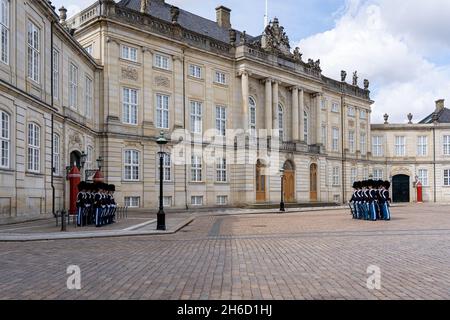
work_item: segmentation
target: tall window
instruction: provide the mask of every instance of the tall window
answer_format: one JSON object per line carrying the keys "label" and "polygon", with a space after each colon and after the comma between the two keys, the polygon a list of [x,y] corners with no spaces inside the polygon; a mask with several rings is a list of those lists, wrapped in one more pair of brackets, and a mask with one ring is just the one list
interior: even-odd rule
{"label": "tall window", "polygon": [[202,159],[200,156],[192,155],[191,160],[191,181],[194,182],[201,182],[202,180]]}
{"label": "tall window", "polygon": [[85,82],[86,93],[85,98],[85,116],[88,118],[90,118],[92,113],[93,99],[93,83],[92,79],[87,76],[86,75]]}
{"label": "tall window", "polygon": [[321,128],[321,140],[323,145],[326,146],[327,146],[327,127],[326,125],[322,125]]}
{"label": "tall window", "polygon": [[333,167],[332,175],[333,179],[332,178],[333,186],[339,186],[340,182],[340,168],[338,167]]}
{"label": "tall window", "polygon": [[304,140],[307,144],[308,143],[309,133],[309,117],[307,112],[305,110],[304,115],[304,120],[303,118],[304,124]]}
{"label": "tall window", "polygon": [[227,182],[227,168],[226,159],[224,158],[218,158],[216,161],[216,181],[219,182]]}
{"label": "tall window", "polygon": [[355,117],[355,108],[351,106],[349,106],[348,109],[348,116],[351,117]]}
{"label": "tall window", "polygon": [[443,151],[444,155],[450,155],[450,135],[445,135],[443,138]]}
{"label": "tall window", "polygon": [[367,117],[367,111],[365,110],[360,110],[360,119],[364,119],[364,121]]}
{"label": "tall window", "polygon": [[[163,172],[164,182],[169,182],[172,180],[171,169],[171,158],[170,154],[165,153],[163,156]],[[160,165],[159,159],[159,155],[157,160],[158,162],[158,180],[159,178],[159,172],[160,168],[159,163]]]}
{"label": "tall window", "polygon": [[283,108],[280,104],[278,107],[278,121],[279,135],[280,141],[284,141],[284,115]]}
{"label": "tall window", "polygon": [[122,47],[121,54],[121,58],[135,62],[137,62],[137,50],[138,49],[123,45]]}
{"label": "tall window", "polygon": [[216,106],[216,129],[222,137],[226,135],[226,117],[227,119],[226,112],[226,108],[222,106]]}
{"label": "tall window", "polygon": [[60,137],[58,134],[54,134],[53,139],[53,162],[54,174],[58,176],[60,175]]}
{"label": "tall window", "polygon": [[122,106],[123,104],[123,122],[127,124],[137,125],[138,101],[138,95],[137,90],[128,88],[123,88],[123,98],[122,96],[123,101]]}
{"label": "tall window", "polygon": [[40,128],[37,124],[33,123],[29,123],[28,126],[28,170],[34,172],[40,172]]}
{"label": "tall window", "polygon": [[349,145],[349,149],[350,153],[354,153],[355,151],[355,136],[354,131],[349,131],[349,142],[348,140]]}
{"label": "tall window", "polygon": [[335,102],[332,103],[331,111],[335,113],[338,113],[339,111],[339,104]]}
{"label": "tall window", "polygon": [[78,68],[72,63],[70,63],[69,66],[69,106],[73,108],[77,108],[78,88]]}
{"label": "tall window", "polygon": [[383,170],[379,169],[374,169],[373,172],[373,179],[376,180],[382,180],[384,179]]}
{"label": "tall window", "polygon": [[133,208],[139,208],[140,206],[140,197],[125,197],[124,200],[124,204],[126,207]]}
{"label": "tall window", "polygon": [[395,152],[396,156],[405,156],[406,154],[406,144],[405,140],[406,140],[404,136],[396,136],[395,139]]}
{"label": "tall window", "polygon": [[256,136],[256,103],[254,99],[250,97],[249,100],[249,127],[252,136]]}
{"label": "tall window", "polygon": [[10,150],[10,119],[9,115],[5,112],[4,111],[0,111],[1,118],[0,127],[0,134],[1,152],[0,167],[4,168],[8,168],[9,166]]}
{"label": "tall window", "polygon": [[424,186],[428,186],[428,170],[426,169],[419,169],[418,172],[418,179],[422,184]]}
{"label": "tall window", "polygon": [[155,66],[162,69],[169,70],[170,67],[169,62],[169,58],[166,56],[164,56],[159,54],[155,54]]}
{"label": "tall window", "polygon": [[444,186],[450,186],[450,170],[444,170]]}
{"label": "tall window", "polygon": [[364,169],[363,167],[363,179],[366,180],[369,178],[369,170],[366,166]]}
{"label": "tall window", "polygon": [[165,95],[157,94],[156,97],[156,127],[162,129],[168,129],[169,127],[169,96]]}
{"label": "tall window", "polygon": [[338,152],[339,150],[339,129],[337,128],[333,128],[332,143],[332,149],[334,152]]}
{"label": "tall window", "polygon": [[367,152],[367,145],[366,140],[367,142],[366,135],[365,133],[361,133],[360,136],[360,150],[361,154],[365,155]]}
{"label": "tall window", "polygon": [[327,100],[328,99],[324,98],[322,99],[321,100],[321,110],[326,110],[327,108]]}
{"label": "tall window", "polygon": [[124,165],[124,180],[131,181],[138,181],[139,179],[139,152],[136,150],[125,150]]}
{"label": "tall window", "polygon": [[350,176],[350,183],[353,184],[356,180],[357,182],[358,169],[356,167],[352,167],[351,169]]}
{"label": "tall window", "polygon": [[373,136],[372,139],[372,152],[375,157],[382,157],[384,152],[383,151],[383,137],[379,136]]}
{"label": "tall window", "polygon": [[215,82],[221,84],[225,85],[226,83],[226,74],[222,72],[218,71],[216,71],[215,74]]}
{"label": "tall window", "polygon": [[0,0],[0,61],[6,64],[10,63],[9,62],[9,0]]}
{"label": "tall window", "polygon": [[426,156],[427,154],[427,136],[419,136],[417,142],[417,155],[420,156]]}
{"label": "tall window", "polygon": [[36,25],[30,21],[28,23],[28,77],[34,81],[39,83],[40,56],[40,31]]}
{"label": "tall window", "polygon": [[201,102],[191,101],[190,105],[191,109],[190,107],[191,131],[194,133],[202,134],[202,104]]}
{"label": "tall window", "polygon": [[55,49],[53,49],[53,95],[55,99],[58,99],[59,97],[59,51]]}
{"label": "tall window", "polygon": [[190,65],[189,68],[189,75],[192,77],[200,79],[202,78],[202,68],[200,66],[194,65]]}

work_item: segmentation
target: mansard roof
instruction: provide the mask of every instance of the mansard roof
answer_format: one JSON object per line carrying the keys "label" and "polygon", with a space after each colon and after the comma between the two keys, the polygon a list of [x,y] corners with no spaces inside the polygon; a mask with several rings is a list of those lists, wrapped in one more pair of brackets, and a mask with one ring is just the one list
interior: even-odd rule
{"label": "mansard roof", "polygon": [[421,121],[418,123],[423,124],[430,124],[434,122],[436,118],[436,122],[439,123],[450,123],[450,109],[446,108],[444,108],[441,110],[436,112],[436,111],[432,113],[425,118]]}

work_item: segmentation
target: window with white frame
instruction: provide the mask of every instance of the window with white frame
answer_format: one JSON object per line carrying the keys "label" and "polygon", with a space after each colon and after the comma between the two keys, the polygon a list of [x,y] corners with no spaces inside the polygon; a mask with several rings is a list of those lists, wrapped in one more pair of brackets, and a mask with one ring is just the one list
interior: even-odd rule
{"label": "window with white frame", "polygon": [[169,129],[169,96],[160,94],[156,94],[156,127],[162,129]]}
{"label": "window with white frame", "polygon": [[0,136],[1,150],[0,167],[4,168],[8,168],[10,164],[10,119],[9,114],[8,114],[4,111],[0,110],[1,119],[0,126]]}
{"label": "window with white frame", "polygon": [[196,206],[202,206],[203,204],[203,196],[192,196],[191,199],[191,205]]}
{"label": "window with white frame", "polygon": [[[163,156],[163,174],[164,182],[168,182],[172,181],[172,177],[171,172],[172,174],[171,167],[171,155],[167,153],[166,152]],[[160,160],[159,156],[157,157],[158,167],[158,179],[159,181]]]}
{"label": "window with white frame", "polygon": [[224,195],[220,195],[216,197],[216,204],[219,205],[227,205],[228,203],[228,196]]}
{"label": "window with white frame", "polygon": [[406,154],[406,140],[405,136],[396,136],[395,139],[395,155],[398,156],[405,156]]}
{"label": "window with white frame", "polygon": [[284,114],[282,105],[278,105],[278,125],[279,135],[280,141],[284,141],[284,132],[285,134],[284,125]]}
{"label": "window with white frame", "polygon": [[424,186],[428,186],[429,181],[428,180],[428,170],[426,169],[419,169],[418,172],[418,179],[421,183]]}
{"label": "window with white frame", "polygon": [[355,117],[355,108],[351,106],[349,106],[348,109],[348,116],[351,117]]}
{"label": "window with white frame", "polygon": [[58,134],[54,134],[53,137],[53,162],[54,174],[57,176],[61,175],[60,174],[61,163],[60,162],[60,137]]}
{"label": "window with white frame", "polygon": [[129,181],[138,181],[139,179],[139,151],[135,150],[125,150],[124,155],[124,180]]}
{"label": "window with white frame", "polygon": [[202,134],[202,128],[203,124],[202,119],[202,110],[203,106],[201,102],[194,101],[190,101],[190,111],[191,131],[194,133]]}
{"label": "window with white frame", "polygon": [[249,97],[249,128],[251,132],[251,136],[255,137],[256,135],[256,104],[255,100],[251,97]]}
{"label": "window with white frame", "polygon": [[450,135],[447,135],[443,136],[443,151],[444,155],[450,155]]}
{"label": "window with white frame", "polygon": [[0,61],[6,64],[10,63],[9,62],[9,0],[0,0]]}
{"label": "window with white frame", "polygon": [[88,146],[87,149],[87,156],[86,163],[85,165],[87,169],[91,169],[93,168],[94,150],[92,146]]}
{"label": "window with white frame", "polygon": [[327,127],[326,125],[322,125],[321,128],[321,141],[323,145],[323,146],[327,146]]}
{"label": "window with white frame", "polygon": [[339,129],[337,128],[333,128],[332,133],[332,149],[334,152],[338,152],[339,150]]}
{"label": "window with white frame", "polygon": [[226,107],[222,106],[216,106],[216,129],[222,137],[226,135],[226,123],[227,119],[226,112]]}
{"label": "window with white frame", "polygon": [[332,174],[332,180],[333,186],[339,186],[340,184],[340,168],[338,167],[333,167]]}
{"label": "window with white frame", "polygon": [[215,74],[215,82],[221,84],[225,85],[226,83],[226,74],[222,72],[218,71],[216,71]]}
{"label": "window with white frame", "polygon": [[321,110],[326,110],[327,108],[327,100],[326,98],[322,98],[321,101]]}
{"label": "window with white frame", "polygon": [[78,93],[78,68],[72,63],[70,63],[69,66],[69,105],[72,109],[77,107]]}
{"label": "window with white frame", "polygon": [[33,22],[29,21],[28,24],[28,42],[27,40],[28,46],[28,77],[34,81],[39,83],[40,61],[40,30]]}
{"label": "window with white frame", "polygon": [[53,95],[55,99],[59,99],[59,51],[55,49],[53,49]]}
{"label": "window with white frame", "polygon": [[450,186],[450,170],[444,170],[444,186]]}
{"label": "window with white frame", "polygon": [[155,54],[155,67],[166,70],[170,70],[169,57],[159,54]]}
{"label": "window with white frame", "polygon": [[383,148],[383,137],[381,136],[373,136],[372,139],[372,152],[373,156],[377,157],[381,157],[384,155]]}
{"label": "window with white frame", "polygon": [[360,110],[360,119],[366,119],[367,117],[367,111],[365,110]]}
{"label": "window with white frame", "polygon": [[202,182],[202,160],[201,156],[193,155],[191,157],[191,181],[194,182]]}
{"label": "window with white frame", "polygon": [[85,78],[85,88],[86,92],[85,97],[85,116],[88,118],[90,118],[92,113],[93,101],[93,82],[91,78],[87,76]]}
{"label": "window with white frame", "polygon": [[428,140],[427,136],[419,136],[417,142],[417,155],[420,156],[426,156],[427,154],[427,145]]}
{"label": "window with white frame", "polygon": [[172,196],[163,196],[163,206],[166,207],[172,207]]}
{"label": "window with white frame", "polygon": [[137,123],[138,107],[138,93],[136,89],[124,88],[122,90],[122,100],[123,118],[123,122],[126,124],[136,125]]}
{"label": "window with white frame", "polygon": [[366,180],[369,178],[369,170],[366,166],[364,169],[363,167],[363,179]]}
{"label": "window with white frame", "polygon": [[358,169],[356,167],[352,167],[351,169],[350,176],[350,183],[353,184],[356,180],[357,182],[358,176],[357,178],[358,173]]}
{"label": "window with white frame", "polygon": [[134,196],[126,196],[128,197],[124,197],[124,203],[125,207],[134,208],[139,208],[140,206],[140,197]]}
{"label": "window with white frame", "polygon": [[135,48],[124,45],[122,45],[121,54],[121,58],[127,60],[135,62],[137,62],[137,49]]}
{"label": "window with white frame", "polygon": [[339,104],[335,102],[332,103],[331,111],[335,113],[338,113],[339,111]]}
{"label": "window with white frame", "polygon": [[40,172],[40,128],[37,124],[33,123],[29,123],[28,126],[28,170],[32,172]]}
{"label": "window with white frame", "polygon": [[304,140],[307,144],[308,143],[309,133],[309,117],[307,112],[305,110],[304,113],[304,119],[303,117],[304,125]]}
{"label": "window with white frame", "polygon": [[225,158],[219,158],[217,159],[216,160],[216,181],[219,182],[227,182],[227,163]]}
{"label": "window with white frame", "polygon": [[362,155],[365,155],[367,152],[367,137],[365,133],[361,133],[360,136],[360,151]]}
{"label": "window with white frame", "polygon": [[355,135],[354,131],[349,131],[349,137],[348,141],[349,147],[349,151],[350,153],[354,153],[355,151]]}
{"label": "window with white frame", "polygon": [[383,170],[381,169],[374,169],[373,172],[373,179],[376,180],[383,180],[384,178]]}
{"label": "window with white frame", "polygon": [[93,51],[93,47],[94,46],[90,45],[84,48],[87,53],[91,55],[92,55]]}
{"label": "window with white frame", "polygon": [[200,66],[191,64],[189,67],[189,75],[192,77],[200,79],[202,78],[202,68]]}

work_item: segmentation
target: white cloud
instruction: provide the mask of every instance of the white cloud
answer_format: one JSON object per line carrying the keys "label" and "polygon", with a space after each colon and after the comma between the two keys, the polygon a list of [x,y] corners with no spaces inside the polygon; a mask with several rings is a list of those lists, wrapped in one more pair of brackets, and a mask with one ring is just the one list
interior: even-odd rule
{"label": "white cloud", "polygon": [[[360,79],[370,79],[373,92],[371,98],[375,100],[372,117],[373,122],[383,122],[382,114],[389,113],[393,122],[405,122],[407,113],[412,112],[416,121],[432,112],[434,107],[434,100],[441,98],[450,98],[450,66],[436,66],[424,56],[428,50],[427,45],[439,43],[439,32],[450,19],[450,9],[442,13],[439,6],[432,6],[442,0],[428,0],[432,5],[413,0],[415,7],[409,3],[403,8],[405,1],[395,0],[375,0],[369,1],[349,0],[344,11],[337,21],[334,29],[310,37],[301,41],[299,46],[307,58],[321,58],[323,73],[335,78],[339,78],[340,70],[346,70],[350,77],[354,70],[359,70]],[[429,15],[414,26],[415,20],[407,15],[411,13],[412,18],[418,15],[421,11]],[[439,12],[437,21],[433,21],[432,14]],[[424,34],[434,34],[427,42]],[[396,12],[400,13],[400,22],[395,20]],[[420,25],[426,25],[428,29],[424,30]],[[442,21],[445,15],[447,20]]]}

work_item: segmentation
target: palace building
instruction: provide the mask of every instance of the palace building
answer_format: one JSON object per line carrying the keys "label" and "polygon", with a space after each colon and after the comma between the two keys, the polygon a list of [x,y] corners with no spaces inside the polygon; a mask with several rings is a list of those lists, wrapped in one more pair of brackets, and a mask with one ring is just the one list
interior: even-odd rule
{"label": "palace building", "polygon": [[[287,34],[278,19],[273,19],[259,35],[252,36],[233,28],[231,10],[222,6],[216,9],[216,21],[205,19],[159,0],[100,0],[68,20],[63,7],[57,15],[49,0],[1,0],[0,110],[1,116],[0,221],[23,220],[43,216],[68,206],[69,190],[66,171],[74,164],[81,167],[87,180],[97,167],[96,159],[103,158],[102,171],[108,183],[116,185],[116,200],[123,206],[153,209],[158,207],[159,165],[157,139],[162,130],[169,140],[164,159],[164,205],[179,209],[204,207],[237,206],[280,202],[282,168],[285,200],[292,203],[325,202],[342,203],[350,197],[352,181],[373,176],[409,184],[411,194],[414,177],[427,177],[425,200],[450,201],[450,194],[445,188],[450,168],[446,169],[445,160],[450,151],[450,126],[433,119],[417,125],[370,125],[371,105],[369,80],[359,81],[356,71],[348,84],[345,70],[337,81],[322,74],[319,60],[304,61],[299,48],[291,48]],[[425,137],[426,156],[414,155],[412,143],[416,132]],[[437,138],[436,146],[445,146],[433,159],[432,150],[434,133]],[[414,201],[414,197],[402,195],[401,201]]]}

